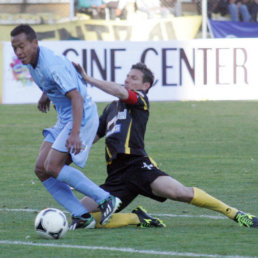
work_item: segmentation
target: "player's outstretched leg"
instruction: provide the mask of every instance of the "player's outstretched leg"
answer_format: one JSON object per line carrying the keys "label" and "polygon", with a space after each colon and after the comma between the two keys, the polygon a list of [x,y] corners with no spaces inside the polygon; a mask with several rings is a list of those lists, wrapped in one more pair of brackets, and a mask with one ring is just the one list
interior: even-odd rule
{"label": "player's outstretched leg", "polygon": [[96,222],[96,228],[115,228],[124,227],[130,225],[135,225],[138,227],[144,228],[157,227],[166,227],[166,226],[161,219],[151,217],[141,206],[139,206],[130,213],[114,213],[108,223],[104,225],[99,224],[102,215],[101,212],[93,212],[92,215],[94,218]]}
{"label": "player's outstretched leg", "polygon": [[102,214],[102,216],[100,220],[100,224],[103,225],[105,225],[108,221],[112,215],[119,207],[121,203],[121,200],[118,198],[112,195],[111,195],[101,203],[99,204],[99,208]]}
{"label": "player's outstretched leg", "polygon": [[157,227],[166,227],[166,226],[163,222],[163,221],[158,218],[154,218],[147,214],[147,211],[140,206],[137,207],[137,208],[132,211],[132,213],[135,213],[138,217],[140,222],[137,226],[142,228]]}
{"label": "player's outstretched leg", "polygon": [[205,208],[219,212],[225,215],[236,222],[241,226],[249,227],[258,228],[258,218],[252,215],[238,210],[238,209],[231,207],[223,202],[215,198],[204,191],[196,187],[194,187],[194,196],[191,202],[190,203],[196,206]]}

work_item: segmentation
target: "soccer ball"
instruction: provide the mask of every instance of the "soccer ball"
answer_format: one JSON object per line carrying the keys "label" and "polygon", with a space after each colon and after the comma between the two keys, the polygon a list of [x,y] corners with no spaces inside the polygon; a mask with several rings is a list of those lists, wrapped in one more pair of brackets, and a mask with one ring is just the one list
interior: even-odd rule
{"label": "soccer ball", "polygon": [[53,208],[48,208],[41,210],[37,215],[35,219],[35,224],[34,222],[36,232],[42,237],[44,238],[51,239],[58,239],[65,235],[68,229],[68,222],[66,217],[64,213],[60,210]]}

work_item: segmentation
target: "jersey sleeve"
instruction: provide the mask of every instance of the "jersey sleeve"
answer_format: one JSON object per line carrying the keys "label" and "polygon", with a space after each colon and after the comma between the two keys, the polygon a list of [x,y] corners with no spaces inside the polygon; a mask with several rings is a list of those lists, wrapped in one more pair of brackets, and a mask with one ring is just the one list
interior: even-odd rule
{"label": "jersey sleeve", "polygon": [[138,99],[137,94],[135,91],[134,91],[126,89],[128,93],[128,98],[121,101],[126,103],[129,104],[136,104],[137,102],[137,97]]}
{"label": "jersey sleeve", "polygon": [[129,95],[127,99],[125,100],[120,100],[123,102],[129,105],[131,105],[135,107],[140,109],[147,110],[149,109],[149,103],[147,95],[143,92],[142,91],[138,91],[128,90]]}

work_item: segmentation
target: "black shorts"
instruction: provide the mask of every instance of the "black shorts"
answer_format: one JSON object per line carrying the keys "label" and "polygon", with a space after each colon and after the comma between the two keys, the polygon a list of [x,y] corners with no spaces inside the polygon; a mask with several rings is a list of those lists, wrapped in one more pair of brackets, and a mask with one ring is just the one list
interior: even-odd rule
{"label": "black shorts", "polygon": [[166,198],[156,196],[152,192],[150,185],[157,177],[162,176],[169,176],[166,173],[158,169],[151,161],[148,157],[135,156],[127,155],[119,155],[116,159],[112,161],[112,164],[107,166],[108,177],[105,182],[100,187],[109,192],[113,195],[121,199],[122,203],[117,213],[118,212],[125,208],[129,203],[139,195],[142,195],[161,202],[165,202]]}

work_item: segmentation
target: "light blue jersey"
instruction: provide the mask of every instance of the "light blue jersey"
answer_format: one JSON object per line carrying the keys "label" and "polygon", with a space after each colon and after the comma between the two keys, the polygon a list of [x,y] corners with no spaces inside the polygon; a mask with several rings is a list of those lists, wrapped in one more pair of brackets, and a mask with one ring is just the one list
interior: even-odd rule
{"label": "light blue jersey", "polygon": [[82,121],[82,125],[85,125],[86,120],[90,118],[92,109],[95,104],[87,93],[87,89],[85,84],[80,74],[76,70],[72,63],[64,56],[58,55],[51,50],[40,45],[38,60],[35,70],[31,64],[27,65],[33,79],[40,89],[45,93],[55,106],[58,114],[58,123],[63,125],[72,120],[72,109],[71,100],[66,97],[65,94],[74,89],[78,90],[82,96],[84,100],[84,112]]}
{"label": "light blue jersey", "polygon": [[84,167],[88,158],[89,152],[97,131],[99,122],[96,104],[92,101],[91,97],[87,94],[87,89],[82,77],[76,70],[72,63],[65,57],[61,55],[57,55],[49,49],[41,46],[39,49],[39,53],[37,65],[34,70],[32,65],[27,65],[32,77],[41,90],[45,93],[55,106],[58,114],[58,120],[55,126],[51,128],[46,128],[42,131],[46,141],[52,143],[52,148],[53,148],[61,152],[68,152],[66,145],[66,141],[70,134],[73,125],[72,104],[70,99],[65,96],[65,94],[74,89],[78,89],[84,100],[84,109],[81,127],[80,130],[80,137],[82,144],[82,150],[76,155],[70,151],[73,162],[80,167]]}

